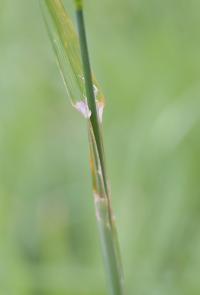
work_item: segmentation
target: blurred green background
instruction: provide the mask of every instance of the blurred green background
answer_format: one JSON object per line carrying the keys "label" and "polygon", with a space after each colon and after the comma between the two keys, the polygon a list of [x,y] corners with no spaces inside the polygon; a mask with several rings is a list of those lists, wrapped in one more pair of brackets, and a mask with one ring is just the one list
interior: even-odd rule
{"label": "blurred green background", "polygon": [[[127,294],[148,295],[200,295],[200,99],[200,4],[199,0],[170,0],[166,1],[150,0],[110,0],[92,1],[86,0],[85,9],[91,58],[94,70],[107,99],[104,121],[104,132],[109,174],[112,186],[113,203],[116,214],[126,278]],[[89,168],[86,123],[82,117],[72,109],[64,89],[40,12],[38,1],[12,0],[1,0],[0,5],[0,281],[0,295],[106,295],[106,287],[94,212]],[[66,0],[65,4],[74,18],[73,1]]]}

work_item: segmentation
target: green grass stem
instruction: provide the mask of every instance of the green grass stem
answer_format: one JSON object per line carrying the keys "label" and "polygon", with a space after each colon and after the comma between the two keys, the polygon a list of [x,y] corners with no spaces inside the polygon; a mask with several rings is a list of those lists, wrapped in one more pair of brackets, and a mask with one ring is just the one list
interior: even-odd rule
{"label": "green grass stem", "polygon": [[93,180],[93,186],[96,210],[96,214],[99,230],[105,266],[107,273],[110,294],[115,295],[120,295],[124,294],[123,278],[123,274],[120,254],[116,228],[115,225],[115,221],[112,212],[111,203],[107,180],[104,156],[103,139],[101,133],[101,128],[98,115],[92,79],[86,35],[82,3],[76,1],[76,13],[80,44],[82,60],[86,91],[88,105],[91,112],[90,123],[88,124],[89,128],[90,151],[91,163],[91,169]]}
{"label": "green grass stem", "polygon": [[108,188],[106,178],[106,174],[105,163],[104,158],[103,143],[100,130],[99,121],[96,104],[95,100],[95,96],[94,94],[92,77],[90,64],[88,50],[86,35],[85,28],[83,12],[82,5],[80,5],[80,1],[76,1],[77,7],[76,12],[77,20],[79,35],[81,51],[82,60],[85,83],[87,100],[89,108],[91,111],[91,115],[90,119],[92,126],[97,146],[99,156],[101,164],[105,187],[106,193],[108,193]]}
{"label": "green grass stem", "polygon": [[[88,127],[90,154],[90,165],[93,183],[93,189],[97,221],[100,237],[105,267],[107,275],[110,293],[112,295],[124,295],[123,284],[123,274],[115,221],[112,210],[110,194],[106,171],[103,141],[102,134],[102,120],[100,115],[103,110],[104,102],[104,97],[91,71],[87,42],[84,19],[83,8],[83,2],[80,0],[75,0],[78,31],[78,36],[77,36],[70,19],[64,8],[62,0],[43,0],[41,7],[47,27],[50,39],[56,55],[58,64],[63,78],[68,91],[69,96],[73,106],[83,114],[88,121]],[[90,111],[85,112],[86,108]]]}

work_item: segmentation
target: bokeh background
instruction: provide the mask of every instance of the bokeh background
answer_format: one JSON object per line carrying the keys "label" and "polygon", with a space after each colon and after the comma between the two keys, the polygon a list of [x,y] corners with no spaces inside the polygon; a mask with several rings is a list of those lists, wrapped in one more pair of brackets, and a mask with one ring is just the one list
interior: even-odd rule
{"label": "bokeh background", "polygon": [[[85,8],[88,37],[93,68],[107,98],[107,103],[104,118],[104,130],[108,169],[112,186],[113,205],[116,214],[126,279],[127,294],[148,295],[200,295],[200,66],[200,0],[122,0],[110,0],[92,1],[86,0]],[[95,219],[88,161],[88,150],[86,122],[71,106],[65,92],[40,12],[38,1],[12,0],[0,0],[0,295],[106,295],[106,286]],[[73,1],[66,0],[65,4],[74,19]]]}

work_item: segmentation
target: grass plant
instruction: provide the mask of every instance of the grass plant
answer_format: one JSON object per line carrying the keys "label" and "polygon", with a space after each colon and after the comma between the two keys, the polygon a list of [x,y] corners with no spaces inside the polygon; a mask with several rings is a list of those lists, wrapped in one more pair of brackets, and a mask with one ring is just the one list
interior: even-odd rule
{"label": "grass plant", "polygon": [[108,280],[109,290],[111,295],[120,295],[124,294],[124,284],[123,273],[114,215],[113,216],[110,193],[107,177],[102,132],[102,120],[104,104],[104,97],[91,71],[83,12],[83,2],[80,0],[75,0],[78,33],[78,37],[72,23],[67,13],[61,0],[42,0],[41,4],[44,17],[52,44],[57,57],[57,61],[69,95],[73,106],[87,119],[88,125],[88,130],[90,153],[90,165],[92,177],[94,200],[96,212],[96,217],[98,225],[104,261]]}

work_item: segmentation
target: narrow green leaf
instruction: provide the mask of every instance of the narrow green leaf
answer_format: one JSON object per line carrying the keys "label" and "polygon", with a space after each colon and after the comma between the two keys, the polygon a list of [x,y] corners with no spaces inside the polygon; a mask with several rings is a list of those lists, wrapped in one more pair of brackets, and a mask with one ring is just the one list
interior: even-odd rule
{"label": "narrow green leaf", "polygon": [[[84,117],[89,118],[91,114],[91,112],[88,106],[87,99],[85,91],[85,83],[83,73],[80,50],[79,44],[78,37],[71,20],[65,9],[62,0],[41,0],[40,2],[44,18],[47,28],[50,39],[57,58],[57,62],[66,87],[68,95],[70,99],[72,104],[78,111],[82,113]],[[102,120],[103,111],[104,107],[104,97],[101,91],[95,78],[93,78],[93,85],[95,93],[96,98],[96,102],[100,121]]]}

